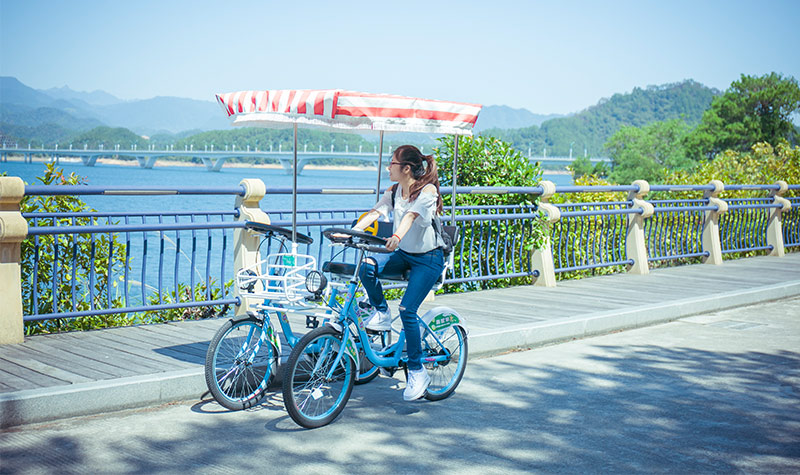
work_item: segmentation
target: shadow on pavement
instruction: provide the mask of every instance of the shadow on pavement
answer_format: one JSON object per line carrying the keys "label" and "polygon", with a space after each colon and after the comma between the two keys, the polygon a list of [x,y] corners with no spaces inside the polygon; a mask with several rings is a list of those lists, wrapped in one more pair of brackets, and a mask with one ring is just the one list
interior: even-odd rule
{"label": "shadow on pavement", "polygon": [[[365,386],[356,387],[345,411],[332,425],[314,430],[301,430],[285,413],[275,419],[273,412],[283,408],[279,393],[272,393],[244,418],[230,419],[210,409],[204,419],[183,423],[178,437],[152,437],[142,433],[130,438],[109,438],[107,449],[116,451],[115,462],[106,468],[111,471],[151,472],[212,471],[387,473],[453,472],[456,466],[483,473],[554,472],[794,472],[800,467],[800,352],[784,351],[773,354],[754,352],[731,353],[653,346],[594,346],[579,367],[549,364],[518,364],[513,357],[471,361],[461,387],[451,398],[438,402],[403,403],[397,379],[381,378]],[[56,436],[21,449],[1,449],[2,471],[79,470],[95,457],[82,440]],[[260,415],[266,408],[271,413],[267,422]],[[13,429],[2,437],[15,437]],[[208,403],[197,403],[192,410]]]}

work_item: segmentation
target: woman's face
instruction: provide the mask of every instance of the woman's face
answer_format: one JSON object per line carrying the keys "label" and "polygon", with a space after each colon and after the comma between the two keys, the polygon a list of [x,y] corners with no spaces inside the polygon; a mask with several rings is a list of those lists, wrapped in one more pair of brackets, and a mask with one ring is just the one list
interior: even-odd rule
{"label": "woman's face", "polygon": [[410,167],[407,165],[400,165],[400,163],[396,156],[393,154],[390,162],[386,169],[389,171],[389,179],[394,182],[398,182],[405,177],[410,174]]}

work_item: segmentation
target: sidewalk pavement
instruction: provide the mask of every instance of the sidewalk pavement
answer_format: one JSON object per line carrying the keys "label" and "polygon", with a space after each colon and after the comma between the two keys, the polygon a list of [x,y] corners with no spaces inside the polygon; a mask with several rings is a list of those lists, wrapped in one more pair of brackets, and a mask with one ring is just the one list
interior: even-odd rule
{"label": "sidewalk pavement", "polygon": [[[658,269],[645,276],[619,274],[559,282],[556,289],[528,286],[437,296],[434,302],[425,304],[419,313],[439,305],[452,307],[465,317],[468,325],[470,358],[494,355],[518,349],[524,349],[670,321],[689,316],[775,300],[800,295],[800,252],[781,257],[759,257],[729,261],[720,266],[694,265]],[[0,346],[0,428],[187,400],[199,400],[206,390],[203,372],[204,353],[209,341],[223,320],[205,320],[67,334],[30,337],[23,344]],[[300,330],[303,326],[297,319],[293,328]]]}

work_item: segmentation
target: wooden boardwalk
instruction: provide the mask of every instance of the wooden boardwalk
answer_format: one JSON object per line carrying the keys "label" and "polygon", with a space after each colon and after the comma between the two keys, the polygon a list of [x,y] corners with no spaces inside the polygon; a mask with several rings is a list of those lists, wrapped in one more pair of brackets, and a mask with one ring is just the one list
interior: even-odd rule
{"label": "wooden boardwalk", "polygon": [[[782,258],[760,257],[727,261],[722,266],[696,265],[658,269],[645,276],[621,274],[559,282],[555,289],[529,286],[437,296],[435,302],[425,304],[420,312],[437,305],[451,306],[466,318],[470,331],[470,355],[487,354],[668,320],[697,313],[766,301],[800,294],[800,253],[792,253]],[[202,368],[208,343],[224,319],[203,320],[28,337],[22,344],[0,346],[0,403],[25,396],[83,388],[102,382],[107,389],[115,381],[142,381],[147,378],[178,374],[193,378],[191,393],[199,397],[198,388],[203,386]],[[297,332],[305,332],[304,322],[299,317],[291,323]]]}

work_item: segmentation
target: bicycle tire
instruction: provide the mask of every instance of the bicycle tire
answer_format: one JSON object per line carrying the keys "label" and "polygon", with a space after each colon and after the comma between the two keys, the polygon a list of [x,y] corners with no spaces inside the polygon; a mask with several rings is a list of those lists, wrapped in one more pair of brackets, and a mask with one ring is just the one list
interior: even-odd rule
{"label": "bicycle tire", "polygon": [[[329,424],[339,415],[346,405],[354,386],[356,369],[354,359],[346,352],[342,356],[336,369],[333,365],[342,343],[341,333],[329,326],[324,326],[307,333],[293,349],[286,364],[283,382],[283,392],[284,404],[291,418],[299,425],[305,428],[316,428]],[[327,373],[334,368],[332,381],[325,380]]]}
{"label": "bicycle tire", "polygon": [[277,352],[272,343],[261,338],[264,331],[264,322],[252,317],[228,320],[216,333],[209,344],[206,356],[204,370],[207,387],[216,401],[225,408],[232,410],[242,410],[251,407],[261,400],[265,393],[277,362]]}
{"label": "bicycle tire", "polygon": [[[463,377],[467,363],[468,347],[465,331],[461,327],[455,326],[450,326],[436,332],[439,343],[430,333],[425,332],[423,340],[423,351],[422,362],[428,371],[431,381],[424,398],[433,401],[441,400],[448,397],[453,393]],[[426,357],[437,356],[445,354],[440,341],[451,355],[451,359],[443,363],[431,362],[426,362]]]}

